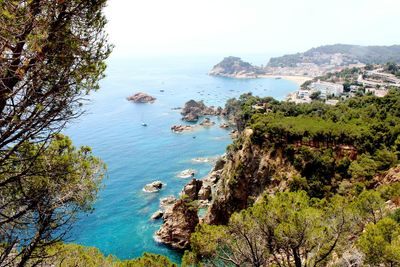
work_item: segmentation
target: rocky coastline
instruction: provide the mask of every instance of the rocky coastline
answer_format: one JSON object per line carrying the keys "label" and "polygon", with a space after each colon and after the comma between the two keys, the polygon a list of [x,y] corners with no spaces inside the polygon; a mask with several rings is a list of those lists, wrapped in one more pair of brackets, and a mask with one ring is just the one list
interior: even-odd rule
{"label": "rocky coastline", "polygon": [[211,106],[209,107],[205,105],[203,101],[199,101],[191,100],[187,102],[186,102],[184,107],[181,112],[182,118],[183,121],[190,122],[197,122],[201,117],[208,116],[219,116],[223,114],[223,110],[221,107],[217,107]]}
{"label": "rocky coastline", "polygon": [[[161,200],[160,204],[163,215],[162,214],[163,223],[155,235],[155,239],[160,242],[175,249],[187,249],[190,245],[190,236],[194,231],[197,224],[202,222],[204,219],[199,217],[198,210],[200,208],[207,208],[211,205],[212,193],[217,182],[220,178],[225,161],[225,157],[221,157],[216,163],[213,169],[207,176],[202,179],[197,179],[193,178],[189,183],[185,185],[180,194],[179,200],[172,197]],[[155,214],[154,215],[159,215],[159,213]]]}

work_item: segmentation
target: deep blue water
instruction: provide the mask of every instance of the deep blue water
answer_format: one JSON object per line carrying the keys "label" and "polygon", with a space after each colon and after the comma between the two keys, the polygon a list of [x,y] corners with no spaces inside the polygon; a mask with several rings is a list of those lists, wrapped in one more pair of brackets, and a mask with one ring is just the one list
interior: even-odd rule
{"label": "deep blue water", "polygon": [[[154,222],[149,219],[152,213],[158,209],[160,198],[171,195],[177,196],[188,179],[177,178],[176,174],[185,169],[191,168],[198,171],[197,177],[205,176],[213,166],[207,163],[199,164],[192,163],[191,159],[198,157],[209,157],[223,154],[227,145],[231,142],[228,131],[221,129],[217,126],[183,134],[175,134],[170,131],[171,125],[182,123],[180,113],[171,108],[182,106],[189,99],[204,100],[207,105],[223,105],[227,99],[251,91],[254,95],[269,96],[281,99],[290,92],[296,90],[297,85],[286,80],[264,79],[234,79],[210,77],[205,74],[220,58],[175,58],[110,59],[108,63],[107,77],[101,82],[101,90],[91,95],[86,114],[68,128],[65,133],[71,137],[77,146],[88,145],[92,147],[95,155],[101,157],[108,166],[108,176],[104,181],[105,186],[100,193],[92,214],[82,216],[76,224],[72,233],[70,241],[84,245],[98,247],[104,254],[113,254],[122,259],[138,257],[145,251],[167,255],[179,263],[180,255],[153,241],[153,234],[159,228],[160,222]],[[154,104],[134,104],[127,101],[125,97],[142,90],[158,98]],[[168,185],[158,193],[145,193],[141,190],[145,184],[159,179]],[[149,127],[141,127],[142,120],[147,123]]]}

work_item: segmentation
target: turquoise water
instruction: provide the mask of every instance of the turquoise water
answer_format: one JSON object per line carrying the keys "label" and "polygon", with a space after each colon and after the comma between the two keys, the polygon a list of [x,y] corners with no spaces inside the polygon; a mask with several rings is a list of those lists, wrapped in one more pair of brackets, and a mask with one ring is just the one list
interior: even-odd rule
{"label": "turquoise water", "polygon": [[[103,159],[108,167],[108,176],[104,181],[105,187],[101,190],[93,213],[81,217],[74,227],[70,241],[84,245],[98,247],[104,254],[113,254],[122,259],[138,257],[145,251],[167,255],[176,261],[180,262],[180,254],[154,242],[153,235],[162,222],[153,222],[149,218],[158,208],[160,198],[171,195],[177,195],[189,180],[175,177],[178,172],[190,168],[198,171],[197,177],[205,176],[212,167],[209,163],[198,164],[191,162],[192,158],[216,156],[224,153],[226,147],[230,142],[229,131],[214,127],[183,134],[175,134],[170,131],[171,125],[182,123],[180,113],[172,108],[181,106],[190,99],[203,100],[209,105],[223,105],[227,99],[251,91],[254,95],[271,96],[280,99],[297,88],[296,84],[285,80],[265,79],[233,79],[210,77],[205,74],[220,58],[203,58],[186,58],[116,59],[111,59],[108,63],[107,77],[102,81],[100,91],[92,94],[87,109],[87,113],[65,131],[73,140],[76,145],[88,145],[92,147],[95,154]],[[127,101],[126,97],[138,91],[145,91],[158,98],[154,104],[134,104]],[[168,185],[158,193],[145,193],[141,190],[145,184],[159,179]],[[142,120],[147,123],[149,127],[141,127]]]}

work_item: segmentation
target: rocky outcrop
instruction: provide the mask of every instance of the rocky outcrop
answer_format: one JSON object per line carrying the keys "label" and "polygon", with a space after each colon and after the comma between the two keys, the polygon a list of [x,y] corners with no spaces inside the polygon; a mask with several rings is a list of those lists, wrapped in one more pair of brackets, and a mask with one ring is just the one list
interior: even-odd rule
{"label": "rocky outcrop", "polygon": [[187,178],[194,177],[197,172],[196,170],[192,169],[188,169],[184,170],[180,172],[176,175],[179,178]]}
{"label": "rocky outcrop", "polygon": [[190,236],[199,222],[199,218],[197,212],[199,208],[204,208],[208,206],[211,199],[212,189],[219,179],[225,162],[225,158],[220,158],[216,163],[212,171],[203,180],[192,179],[183,189],[181,193],[181,199],[177,200],[172,196],[161,200],[160,203],[161,208],[164,212],[163,218],[164,222],[159,230],[156,234],[157,240],[174,248],[179,249],[184,249],[189,247]]}
{"label": "rocky outcrop", "polygon": [[198,198],[199,191],[201,190],[203,182],[201,180],[193,179],[191,179],[193,180],[186,185],[185,185],[181,193],[181,196],[190,200],[191,201],[197,200]]}
{"label": "rocky outcrop", "polygon": [[163,186],[163,183],[160,181],[154,181],[154,182],[147,184],[144,186],[143,191],[150,193],[157,192],[161,190]]}
{"label": "rocky outcrop", "polygon": [[180,199],[175,203],[171,209],[168,209],[164,215],[164,222],[160,229],[156,234],[157,240],[173,248],[182,250],[188,248],[190,243],[190,235],[194,232],[195,228],[199,221],[197,213],[197,209],[190,205],[188,201]]}
{"label": "rocky outcrop", "polygon": [[237,78],[256,78],[259,74],[264,74],[263,70],[259,67],[254,66],[247,62],[244,62],[240,57],[235,57],[229,56],[231,57],[226,57],[219,63],[213,67],[209,74],[213,76],[219,76]]}
{"label": "rocky outcrop", "polygon": [[128,97],[127,100],[137,103],[153,103],[156,99],[156,98],[147,94],[142,92],[138,92],[133,95]]}
{"label": "rocky outcrop", "polygon": [[174,125],[172,126],[171,127],[171,131],[175,132],[176,133],[186,132],[193,131],[195,127],[190,125]]}
{"label": "rocky outcrop", "polygon": [[200,117],[209,115],[210,116],[216,116],[221,115],[222,111],[221,107],[216,108],[212,106],[208,107],[205,105],[203,101],[199,101],[191,100],[187,102],[186,102],[184,107],[182,110],[181,115],[184,117],[181,119],[190,122],[196,122],[198,121]]}
{"label": "rocky outcrop", "polygon": [[294,175],[298,174],[292,166],[284,161],[281,155],[277,154],[272,155],[270,151],[264,149],[256,144],[252,143],[251,138],[253,133],[251,129],[246,129],[240,137],[241,143],[239,147],[235,149],[232,148],[227,154],[227,158],[222,170],[216,183],[212,188],[211,204],[204,219],[206,223],[213,224],[226,224],[233,212],[246,208],[254,202],[260,194],[266,191],[273,192],[284,191],[287,187],[287,181],[291,179]]}
{"label": "rocky outcrop", "polygon": [[157,220],[162,218],[164,213],[162,212],[164,211],[159,210],[154,213],[153,214],[151,217],[152,220]]}
{"label": "rocky outcrop", "polygon": [[215,122],[211,121],[210,118],[205,118],[200,124],[201,126],[206,127],[211,127],[215,125]]}
{"label": "rocky outcrop", "polygon": [[172,208],[173,206],[177,201],[177,199],[173,196],[170,196],[160,199],[160,208],[162,211],[166,211],[168,209]]}
{"label": "rocky outcrop", "polygon": [[373,180],[375,184],[375,188],[376,187],[383,185],[386,185],[395,183],[400,182],[400,165],[398,165],[394,167],[385,172],[382,173],[375,176]]}

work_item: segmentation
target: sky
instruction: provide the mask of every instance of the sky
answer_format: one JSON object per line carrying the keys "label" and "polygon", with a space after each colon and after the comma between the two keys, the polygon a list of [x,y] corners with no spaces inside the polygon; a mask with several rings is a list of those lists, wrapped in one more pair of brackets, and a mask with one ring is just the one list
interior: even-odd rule
{"label": "sky", "polygon": [[400,44],[400,0],[109,0],[105,12],[108,21],[107,30],[111,41],[115,46],[114,55],[119,56],[191,55],[204,55],[208,54],[225,56],[232,55],[240,56],[247,54],[283,54],[301,52],[320,45],[340,43],[366,45],[385,45]]}

